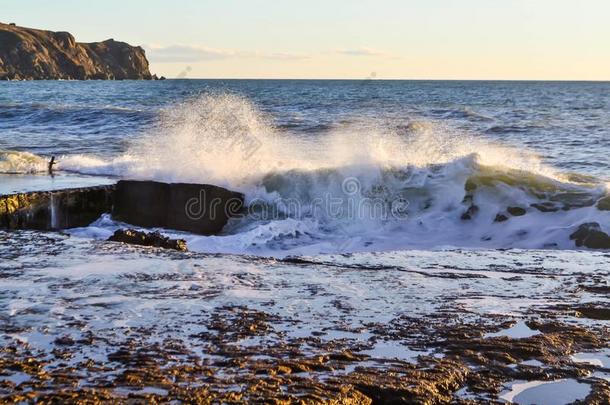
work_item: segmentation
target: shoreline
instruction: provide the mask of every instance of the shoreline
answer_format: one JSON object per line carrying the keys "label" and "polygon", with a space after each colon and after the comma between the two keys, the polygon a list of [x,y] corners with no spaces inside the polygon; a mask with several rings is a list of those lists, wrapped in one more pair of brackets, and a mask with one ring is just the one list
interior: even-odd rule
{"label": "shoreline", "polygon": [[[0,254],[8,258],[0,267],[9,286],[0,308],[6,317],[0,355],[0,394],[4,400],[74,400],[150,401],[225,402],[278,401],[345,402],[426,401],[440,402],[497,401],[506,396],[532,395],[537,391],[520,390],[520,381],[533,381],[531,389],[570,386],[577,399],[601,403],[610,399],[609,328],[610,314],[601,310],[610,290],[601,280],[609,275],[601,269],[608,257],[601,252],[473,252],[400,252],[323,257],[300,263],[253,257],[174,252],[71,237],[62,234],[26,231],[0,232]],[[34,253],[37,262],[27,260]]]}

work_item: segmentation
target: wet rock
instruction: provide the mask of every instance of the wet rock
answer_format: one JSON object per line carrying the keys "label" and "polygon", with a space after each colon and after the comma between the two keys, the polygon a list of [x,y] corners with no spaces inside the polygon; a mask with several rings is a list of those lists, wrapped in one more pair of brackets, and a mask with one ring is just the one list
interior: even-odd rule
{"label": "wet rock", "polygon": [[610,236],[601,230],[601,226],[597,223],[585,223],[579,226],[579,227],[575,232],[570,235],[570,239],[575,241],[577,247],[585,247],[593,249],[610,249]]}
{"label": "wet rock", "polygon": [[509,219],[506,215],[499,213],[495,216],[494,222],[504,222],[508,220]]}
{"label": "wet rock", "polygon": [[590,319],[601,320],[607,321],[610,320],[610,308],[598,306],[591,304],[586,304],[588,305],[583,305],[572,308],[582,317]]}
{"label": "wet rock", "polygon": [[561,205],[561,210],[567,211],[573,209],[588,207],[594,206],[597,201],[590,193],[586,192],[564,192],[551,196],[550,199],[551,201],[556,202]]}
{"label": "wet rock", "polygon": [[[56,314],[39,305],[17,306],[19,318],[29,322],[3,322],[0,331],[6,336],[0,348],[0,403],[304,403],[355,404],[383,403],[452,404],[501,403],[501,394],[512,381],[551,381],[574,377],[593,387],[585,403],[609,404],[610,386],[599,376],[603,367],[574,361],[574,353],[599,353],[608,349],[608,327],[601,321],[582,322],[574,317],[605,318],[604,296],[593,297],[599,302],[583,304],[581,291],[586,287],[600,293],[608,292],[603,258],[593,274],[578,271],[559,277],[556,271],[545,272],[521,262],[511,253],[512,265],[489,267],[506,277],[494,278],[494,284],[516,285],[514,289],[489,291],[490,282],[466,284],[463,268],[455,277],[442,275],[446,293],[431,299],[440,301],[439,309],[425,313],[398,310],[393,316],[354,318],[361,308],[335,304],[331,290],[322,289],[306,276],[297,284],[285,277],[273,277],[272,282],[293,297],[298,287],[306,301],[285,301],[272,293],[257,271],[246,269],[219,274],[211,257],[197,255],[180,265],[177,271],[121,272],[111,284],[106,277],[69,278],[60,273],[48,285],[53,297],[40,302],[55,302],[59,289],[71,292],[58,296],[69,310]],[[479,299],[537,299],[536,304],[523,309],[533,314],[513,317],[463,307],[463,295],[454,292],[478,284],[486,292],[467,291],[467,296]],[[25,259],[38,253],[33,247],[39,243],[48,257],[69,248],[60,234],[53,234],[38,242],[37,232],[0,232],[0,244],[22,252]],[[245,267],[256,266],[276,272],[278,262],[271,259],[244,258],[238,262]],[[558,284],[530,295],[520,282],[533,277],[537,283],[556,280]],[[33,345],[19,337],[35,331],[54,345]],[[338,274],[327,270],[338,263],[301,260],[290,266],[325,266],[325,274]],[[16,271],[25,273],[21,280],[41,282],[36,265]],[[347,271],[373,270],[376,277],[389,268],[351,264]],[[242,289],[246,286],[265,295],[254,295],[254,308],[249,308]],[[537,334],[514,334],[510,329],[520,321]],[[1,272],[10,285],[24,285],[13,281],[14,261]],[[151,250],[153,266],[167,257],[168,252]],[[122,300],[132,293],[139,306],[129,315],[130,305]],[[119,267],[142,258],[126,255]],[[414,269],[414,274],[429,277],[430,269]],[[230,298],[227,292],[239,287],[239,296]],[[308,318],[308,308],[319,308],[314,317]],[[325,304],[318,306],[311,305],[314,296]],[[369,307],[384,310],[367,297]],[[427,306],[430,299],[423,295],[418,301]],[[352,303],[342,290],[335,294]],[[41,322],[45,316],[54,316],[53,322]],[[457,263],[445,263],[441,266],[454,269]],[[284,311],[292,303],[305,304]],[[80,252],[91,253],[88,243]],[[105,245],[103,255],[114,253]],[[314,331],[326,330],[323,339]],[[145,305],[145,299],[153,300],[154,305]],[[54,245],[62,245],[52,252],[48,249]],[[226,279],[232,287],[221,287]],[[193,305],[187,317],[182,313]],[[405,350],[392,349],[395,343]],[[565,306],[553,307],[559,301]],[[57,320],[63,328],[54,327]]]}
{"label": "wet rock", "polygon": [[471,193],[473,193],[477,188],[478,187],[475,181],[474,180],[469,178],[466,182],[465,185],[465,191],[470,194]]}
{"label": "wet rock", "polygon": [[348,350],[345,350],[345,351],[337,353],[332,353],[328,355],[329,359],[334,360],[349,362],[355,362],[364,360],[367,356],[359,355],[357,355]]}
{"label": "wet rock", "polygon": [[[486,324],[479,319],[474,323],[459,322],[452,325],[445,313],[438,318],[419,319],[409,318],[412,322],[404,333],[412,333],[412,326],[416,329],[416,336],[439,349],[444,357],[420,356],[416,362],[371,360],[368,356],[355,354],[348,348],[357,346],[348,340],[329,342],[326,348],[307,345],[307,352],[314,350],[318,354],[306,354],[295,346],[296,341],[280,341],[255,347],[248,357],[243,355],[238,344],[226,345],[226,336],[234,333],[241,335],[243,327],[241,323],[228,323],[226,333],[209,335],[200,342],[205,351],[225,358],[211,361],[194,354],[178,339],[165,339],[151,344],[149,338],[157,334],[145,327],[134,328],[127,336],[119,333],[104,347],[113,347],[104,358],[86,360],[75,367],[67,365],[63,358],[45,356],[33,357],[27,345],[22,349],[7,347],[0,351],[0,365],[9,373],[19,371],[35,377],[23,385],[0,387],[1,400],[10,403],[20,402],[70,403],[87,398],[93,403],[314,403],[356,404],[391,403],[437,404],[442,403],[497,403],[499,394],[509,381],[555,380],[565,378],[581,378],[595,387],[588,399],[590,403],[607,403],[609,392],[608,385],[590,376],[591,365],[571,363],[569,356],[575,352],[597,350],[606,346],[603,331],[590,330],[574,325],[551,322],[529,321],[527,325],[540,331],[541,335],[516,339],[508,337],[485,338],[484,334],[509,324]],[[225,307],[221,312],[220,319],[232,314],[237,321],[244,317],[257,318],[265,317],[272,322],[282,322],[281,318],[242,307]],[[523,365],[518,362],[535,359],[540,362],[541,366]],[[393,322],[385,326],[400,331],[402,326]],[[464,388],[468,390],[471,400],[461,397]],[[78,353],[81,348],[76,346],[69,349]],[[225,345],[226,351],[213,350]]]}
{"label": "wet rock", "polygon": [[172,184],[150,181],[135,181],[127,180],[117,183],[113,214],[115,218],[128,223],[144,227],[164,227],[207,235],[219,233],[230,218],[237,215],[243,207],[243,195],[220,187],[204,184],[188,184],[182,183]]}
{"label": "wet rock", "polygon": [[513,216],[522,216],[526,214],[526,210],[524,208],[520,207],[508,207],[507,210],[508,213]]}
{"label": "wet rock", "polygon": [[53,230],[87,226],[103,214],[111,211],[113,198],[114,186],[110,185],[43,192],[33,192],[0,196],[0,228],[19,229]]}
{"label": "wet rock", "polygon": [[545,202],[543,203],[537,203],[531,204],[531,208],[532,207],[542,212],[548,213],[549,212],[555,212],[559,211],[559,208],[553,203],[549,202]]}
{"label": "wet rock", "polygon": [[585,291],[596,294],[605,295],[609,295],[610,297],[610,285],[582,285],[578,287]]}
{"label": "wet rock", "polygon": [[461,361],[441,360],[425,370],[417,370],[410,367],[406,367],[394,370],[390,369],[388,372],[380,373],[375,370],[365,370],[351,375],[344,381],[350,383],[375,403],[382,404],[396,404],[403,403],[422,404],[449,403],[453,397],[453,393],[463,386],[470,371]]}
{"label": "wet rock", "polygon": [[109,238],[108,241],[119,242],[142,246],[148,246],[181,251],[186,251],[187,249],[186,242],[182,239],[171,239],[162,235],[158,232],[147,233],[131,229],[120,229],[115,232],[114,235]]}
{"label": "wet rock", "polygon": [[610,196],[606,196],[608,197],[603,198],[597,202],[597,207],[599,210],[606,211],[610,211]]}
{"label": "wet rock", "polygon": [[478,213],[479,209],[479,207],[473,204],[467,210],[467,211],[462,214],[461,219],[464,220],[470,220]]}
{"label": "wet rock", "polygon": [[63,346],[69,346],[74,345],[75,341],[69,336],[62,336],[57,338],[56,338],[54,342],[56,345]]}

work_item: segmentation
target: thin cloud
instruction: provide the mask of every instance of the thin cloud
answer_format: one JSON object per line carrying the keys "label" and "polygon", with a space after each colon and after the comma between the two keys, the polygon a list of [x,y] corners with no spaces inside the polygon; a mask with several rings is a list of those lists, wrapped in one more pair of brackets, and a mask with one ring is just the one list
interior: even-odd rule
{"label": "thin cloud", "polygon": [[214,60],[219,60],[233,58],[252,58],[278,60],[297,60],[308,59],[309,55],[297,53],[281,52],[269,53],[263,52],[239,51],[198,46],[182,45],[171,45],[167,46],[149,45],[145,47],[150,60],[159,63],[173,63],[177,62],[188,63],[193,63]]}
{"label": "thin cloud", "polygon": [[335,53],[351,56],[391,56],[387,52],[380,50],[364,47],[359,48],[349,49],[340,49],[335,51]]}
{"label": "thin cloud", "polygon": [[281,52],[277,53],[273,53],[265,55],[264,57],[268,59],[283,60],[298,60],[309,59],[310,57],[309,55],[297,53],[288,53]]}
{"label": "thin cloud", "polygon": [[148,55],[150,59],[159,62],[195,62],[230,58],[235,56],[235,53],[231,51],[204,47],[200,47],[181,45],[171,45],[166,47],[158,46],[150,46],[146,47]]}

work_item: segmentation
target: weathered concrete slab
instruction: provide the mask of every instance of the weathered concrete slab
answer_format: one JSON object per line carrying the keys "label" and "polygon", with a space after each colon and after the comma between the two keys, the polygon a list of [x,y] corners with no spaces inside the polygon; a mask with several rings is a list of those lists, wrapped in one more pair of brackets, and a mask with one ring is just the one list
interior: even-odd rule
{"label": "weathered concrete slab", "polygon": [[0,196],[0,228],[19,229],[53,230],[86,226],[97,219],[104,213],[111,211],[113,202],[114,185],[106,185],[93,187],[66,189],[62,190],[22,193]]}
{"label": "weathered concrete slab", "polygon": [[115,193],[115,204],[112,212],[113,218],[134,225],[148,228],[157,227],[165,227],[167,223],[167,213],[169,198],[169,184],[151,181],[118,181]]}
{"label": "weathered concrete slab", "polygon": [[125,180],[113,185],[107,185],[59,190],[18,193],[0,196],[0,228],[19,229],[53,230],[87,226],[105,213],[111,213],[115,219],[134,225],[149,228],[159,227],[180,230],[207,235],[219,233],[230,218],[240,212],[244,203],[243,195],[220,187],[204,184],[172,184],[150,181],[137,181]]}
{"label": "weathered concrete slab", "polygon": [[207,184],[165,183],[150,181],[140,181],[124,180],[117,183],[113,218],[135,225],[146,227],[163,227],[207,235],[219,233],[230,218],[239,213],[243,206],[244,199],[242,194],[219,187]]}
{"label": "weathered concrete slab", "polygon": [[169,203],[167,214],[167,227],[200,234],[218,234],[223,228],[229,219],[241,211],[244,201],[243,195],[217,186],[179,183],[170,185]]}

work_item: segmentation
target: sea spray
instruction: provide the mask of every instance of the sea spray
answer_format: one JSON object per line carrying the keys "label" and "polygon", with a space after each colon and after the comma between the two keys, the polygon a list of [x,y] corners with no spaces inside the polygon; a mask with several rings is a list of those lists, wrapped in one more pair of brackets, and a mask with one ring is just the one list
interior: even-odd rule
{"label": "sea spray", "polygon": [[467,156],[474,156],[483,165],[512,168],[556,178],[562,177],[556,170],[543,164],[538,156],[532,152],[504,146],[433,121],[409,121],[400,129],[374,122],[355,121],[344,125],[337,125],[325,132],[316,135],[304,136],[277,129],[273,124],[273,118],[264,113],[246,98],[231,94],[207,94],[163,110],[155,129],[134,140],[123,155],[107,161],[90,156],[75,155],[61,157],[60,169],[93,174],[115,175],[164,181],[212,182],[236,188],[246,187],[260,181],[269,174],[295,171],[338,170],[362,165],[381,169],[408,167],[425,167],[448,163]]}
{"label": "sea spray", "polygon": [[[251,208],[247,215],[230,223],[221,237],[185,236],[191,249],[204,251],[279,255],[452,246],[498,248],[574,248],[569,233],[584,220],[599,222],[606,231],[610,230],[610,213],[598,210],[594,203],[607,192],[605,184],[597,179],[563,173],[547,165],[533,152],[515,148],[430,120],[405,120],[405,125],[399,127],[358,119],[335,125],[321,133],[305,135],[279,129],[272,118],[246,98],[230,94],[208,94],[165,109],[154,129],[135,140],[122,156],[106,161],[89,156],[65,156],[60,159],[60,170],[175,182],[211,183],[244,192]],[[516,217],[507,213],[511,207],[524,211],[525,215]]]}
{"label": "sea spray", "polygon": [[29,152],[15,151],[8,151],[0,150],[0,174],[30,174],[46,172],[47,168],[46,159]]}

